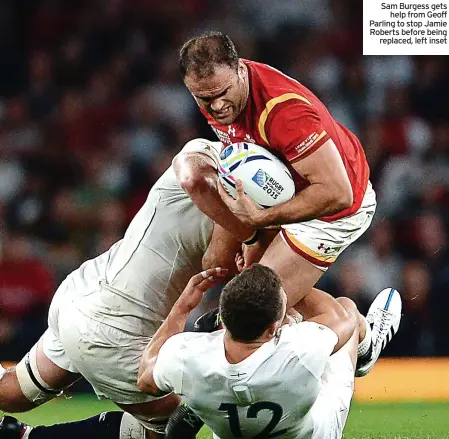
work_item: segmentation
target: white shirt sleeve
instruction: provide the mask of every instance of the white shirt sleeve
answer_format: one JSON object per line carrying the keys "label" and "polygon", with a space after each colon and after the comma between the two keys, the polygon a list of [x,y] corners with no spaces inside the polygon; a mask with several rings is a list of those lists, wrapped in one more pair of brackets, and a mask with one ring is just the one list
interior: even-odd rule
{"label": "white shirt sleeve", "polygon": [[289,338],[296,353],[301,362],[317,379],[321,378],[327,363],[338,341],[338,336],[333,330],[323,325],[313,322],[303,322],[301,323],[292,325],[288,328],[291,333]]}
{"label": "white shirt sleeve", "polygon": [[178,394],[182,393],[182,386],[184,366],[184,360],[183,355],[186,350],[185,341],[186,337],[186,333],[180,333],[169,338],[162,346],[159,352],[156,363],[153,370],[153,377],[157,386],[161,391],[168,392],[174,392]]}
{"label": "white shirt sleeve", "polygon": [[205,155],[212,159],[217,166],[219,162],[219,155],[223,145],[219,141],[213,142],[206,139],[199,138],[187,142],[183,149],[182,148],[181,153],[200,153]]}

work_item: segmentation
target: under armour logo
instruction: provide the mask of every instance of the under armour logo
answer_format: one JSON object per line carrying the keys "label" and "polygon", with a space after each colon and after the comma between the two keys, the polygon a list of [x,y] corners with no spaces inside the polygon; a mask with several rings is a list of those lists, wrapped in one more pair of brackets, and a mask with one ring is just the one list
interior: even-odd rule
{"label": "under armour logo", "polygon": [[319,250],[325,253],[326,255],[331,249],[331,247],[326,247],[324,243],[320,243],[319,247],[318,245],[318,250]]}
{"label": "under armour logo", "polygon": [[235,128],[234,128],[230,125],[228,128],[228,134],[234,136],[235,136],[236,131]]}

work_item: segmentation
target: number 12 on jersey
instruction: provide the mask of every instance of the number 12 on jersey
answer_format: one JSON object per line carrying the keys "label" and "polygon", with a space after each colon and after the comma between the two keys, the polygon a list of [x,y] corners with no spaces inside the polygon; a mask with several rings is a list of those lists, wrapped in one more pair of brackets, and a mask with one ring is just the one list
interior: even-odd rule
{"label": "number 12 on jersey", "polygon": [[[251,438],[255,439],[267,439],[274,438],[286,433],[288,429],[283,429],[279,431],[271,433],[276,427],[282,418],[283,410],[279,404],[266,401],[261,401],[250,405],[247,411],[246,418],[255,419],[261,410],[268,410],[272,412],[272,417],[270,421],[262,431]],[[229,421],[230,430],[234,437],[239,438],[245,437],[242,433],[237,404],[229,403],[222,403],[218,409],[227,413]]]}

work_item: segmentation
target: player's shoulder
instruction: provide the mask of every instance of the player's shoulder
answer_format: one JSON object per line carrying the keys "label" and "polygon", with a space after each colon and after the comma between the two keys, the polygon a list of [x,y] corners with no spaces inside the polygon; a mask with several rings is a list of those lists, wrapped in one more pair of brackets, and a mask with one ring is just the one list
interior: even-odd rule
{"label": "player's shoulder", "polygon": [[265,98],[270,98],[274,99],[283,96],[293,96],[294,93],[304,98],[300,102],[307,104],[311,104],[310,100],[304,95],[308,95],[310,92],[303,84],[274,67],[267,64],[257,62],[248,60],[243,60],[248,68],[251,81],[252,92],[254,92],[265,95]]}
{"label": "player's shoulder", "polygon": [[222,330],[211,333],[193,332],[185,332],[177,334],[171,337],[165,343],[165,344],[169,343],[169,348],[176,348],[180,350],[186,349],[191,356],[194,352],[199,353],[203,351],[208,351],[212,346],[217,345],[222,342],[223,336],[222,334],[223,330]]}
{"label": "player's shoulder", "polygon": [[290,325],[286,325],[282,327],[280,338],[280,342],[291,346],[296,351],[302,347],[308,350],[312,346],[316,345],[324,339],[336,339],[335,342],[338,342],[338,336],[333,330],[323,325],[313,322],[306,322],[308,321]]}

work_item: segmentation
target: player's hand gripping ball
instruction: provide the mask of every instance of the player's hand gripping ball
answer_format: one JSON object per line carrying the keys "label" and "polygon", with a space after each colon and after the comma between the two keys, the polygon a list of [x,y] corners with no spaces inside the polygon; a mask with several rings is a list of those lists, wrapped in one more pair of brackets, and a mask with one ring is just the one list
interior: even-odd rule
{"label": "player's hand gripping ball", "polygon": [[243,182],[245,193],[258,205],[263,208],[267,208],[287,201],[293,197],[295,193],[295,186],[291,173],[282,161],[265,149],[255,144],[244,142],[238,142],[227,147],[221,152],[218,173],[221,182],[226,191],[234,198],[238,197],[235,187],[236,180],[239,179]]}

